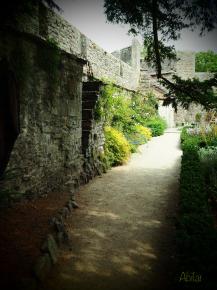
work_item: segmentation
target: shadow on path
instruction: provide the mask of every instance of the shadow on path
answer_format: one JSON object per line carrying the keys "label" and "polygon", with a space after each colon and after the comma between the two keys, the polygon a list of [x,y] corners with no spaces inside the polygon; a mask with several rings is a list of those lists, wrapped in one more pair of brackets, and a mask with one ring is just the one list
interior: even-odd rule
{"label": "shadow on path", "polygon": [[71,240],[71,248],[62,249],[60,261],[54,268],[43,287],[47,290],[112,290],[116,289],[133,290],[172,289],[173,272],[175,267],[174,250],[174,237],[175,231],[173,219],[176,215],[178,194],[178,187],[181,151],[179,147],[179,133],[175,131],[166,133],[162,136],[154,138],[147,144],[140,147],[140,152],[135,154],[127,165],[114,168],[102,177],[98,177],[82,188],[77,196],[80,207],[67,221]]}

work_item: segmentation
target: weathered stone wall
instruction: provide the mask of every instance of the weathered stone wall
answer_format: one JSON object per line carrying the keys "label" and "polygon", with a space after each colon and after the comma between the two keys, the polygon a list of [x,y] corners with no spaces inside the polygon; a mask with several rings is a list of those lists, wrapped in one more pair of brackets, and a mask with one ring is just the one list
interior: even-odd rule
{"label": "weathered stone wall", "polygon": [[213,77],[214,75],[214,73],[208,72],[195,72],[195,77],[199,79],[201,81],[207,80]]}
{"label": "weathered stone wall", "polygon": [[90,179],[94,177],[94,176],[103,172],[103,165],[101,161],[101,157],[104,149],[104,132],[103,128],[104,124],[103,120],[101,118],[96,120],[95,115],[95,111],[96,105],[98,101],[101,96],[101,92],[102,82],[83,82],[82,99],[82,152],[84,156],[85,161],[84,166],[84,170],[82,176],[83,181],[86,182]]}
{"label": "weathered stone wall", "polygon": [[[80,32],[79,30],[71,25],[59,15],[50,10],[49,10],[42,6],[40,6],[35,8],[35,13],[30,17],[26,16],[22,16],[22,20],[16,28],[23,31],[33,34],[41,38],[54,40],[62,50],[75,55],[88,61],[89,65],[94,77],[98,79],[110,79],[116,84],[125,87],[125,88],[134,90],[137,88],[139,80],[139,67],[135,71],[135,66],[139,64],[140,55],[138,53],[138,45],[133,44],[133,50],[131,54],[132,60],[130,65],[117,58],[111,54],[105,51]],[[87,74],[87,67],[85,71]]]}
{"label": "weathered stone wall", "polygon": [[[103,120],[94,121],[94,109],[97,99],[100,95],[100,86],[96,79],[108,79],[125,91],[126,96],[130,96],[133,92],[139,88],[140,64],[140,46],[136,40],[131,47],[115,53],[117,57],[106,52],[81,33],[58,15],[42,6],[37,6],[32,16],[23,15],[18,22],[9,22],[10,30],[1,29],[0,58],[5,57],[9,60],[14,72],[18,76],[20,91],[20,117],[21,131],[13,149],[8,168],[11,169],[15,168],[17,176],[15,180],[10,181],[10,186],[17,191],[25,192],[38,193],[64,189],[71,190],[79,183],[81,177],[85,182],[103,169],[100,159],[100,155],[103,150],[104,139],[103,130]],[[194,56],[191,52],[178,54],[181,60],[175,64],[166,64],[164,69],[175,69],[177,74],[185,78],[194,76]],[[149,88],[153,87],[154,74],[146,68],[143,63],[141,78],[142,84],[140,88],[143,92]],[[190,114],[179,110],[175,118],[175,123],[187,122],[191,122],[198,110],[194,108]],[[57,43],[61,50],[59,54],[55,56],[55,43]],[[85,81],[82,93],[82,80]],[[90,80],[96,80],[91,84]]]}
{"label": "weathered stone wall", "polygon": [[202,107],[202,106],[194,104],[191,104],[188,110],[186,110],[180,106],[178,106],[177,114],[176,112],[175,115],[175,124],[178,126],[186,124],[190,124],[195,123],[195,117],[197,113],[201,113],[203,118],[205,114],[205,112]]}
{"label": "weathered stone wall", "polygon": [[102,79],[109,80],[118,85],[128,89],[136,89],[138,85],[139,79],[139,71],[135,71],[135,69],[124,62],[118,59],[111,54],[105,51],[90,40],[86,38],[86,58],[90,65],[92,72],[93,76],[98,79]]}
{"label": "weathered stone wall", "polygon": [[131,46],[112,52],[112,55],[133,67],[136,70],[140,70],[140,62],[142,46],[136,38],[134,38]]}
{"label": "weathered stone wall", "polygon": [[182,51],[178,51],[177,54],[178,61],[176,62],[175,67],[176,75],[177,75],[184,79],[191,78],[193,78],[195,75],[195,53],[191,51],[186,52]]}
{"label": "weathered stone wall", "polygon": [[[131,66],[103,50],[58,15],[41,5],[35,7],[32,15],[20,15],[15,19],[9,21],[6,26],[1,29],[0,57],[6,57],[12,65],[15,75],[20,74],[18,78],[21,82],[20,87],[20,117],[21,131],[13,149],[7,169],[15,169],[16,179],[8,181],[4,185],[21,192],[39,193],[65,189],[72,190],[84,176],[84,182],[101,171],[102,167],[99,156],[104,143],[103,122],[93,120],[94,104],[90,104],[92,113],[91,118],[88,123],[84,116],[84,109],[85,97],[82,93],[82,80],[88,81],[89,76],[94,79],[108,79],[117,85],[127,89],[136,89],[139,81],[138,52],[138,47],[135,43],[131,52]],[[58,66],[54,55],[54,63],[49,64],[57,43],[61,51],[61,60]],[[86,137],[85,126],[89,126],[88,139]],[[84,149],[84,139],[88,146]]]}
{"label": "weathered stone wall", "polygon": [[[4,31],[0,33],[1,40],[0,45],[0,58],[5,57],[7,58],[18,80],[20,101],[20,134],[16,142],[10,158],[8,169],[15,169],[16,177],[14,180],[10,180],[10,187],[19,192],[29,192],[37,194],[55,190],[72,189],[78,182],[82,167],[83,158],[81,152],[81,100],[83,60],[61,52],[57,54],[53,50],[47,43],[36,39],[31,39],[21,34],[21,35]],[[55,56],[59,59],[58,63],[53,59],[48,59],[51,55]]]}
{"label": "weathered stone wall", "polygon": [[123,49],[112,52],[112,55],[116,56],[115,57],[120,59],[126,63],[129,63],[127,64],[132,65],[132,48],[131,46],[129,47],[123,48]]}
{"label": "weathered stone wall", "polygon": [[[179,52],[177,56],[181,59],[177,62],[176,71],[177,69],[177,75],[185,79],[190,78],[196,77],[197,78],[201,81],[207,80],[213,76],[213,73],[201,72],[195,72],[195,53],[191,52]],[[206,112],[202,107],[202,106],[194,104],[190,104],[188,111],[179,106],[178,109],[177,113],[175,113],[175,123],[178,125],[187,123],[192,124],[190,123],[195,123],[195,117],[198,112],[202,115],[202,120],[204,119]]]}

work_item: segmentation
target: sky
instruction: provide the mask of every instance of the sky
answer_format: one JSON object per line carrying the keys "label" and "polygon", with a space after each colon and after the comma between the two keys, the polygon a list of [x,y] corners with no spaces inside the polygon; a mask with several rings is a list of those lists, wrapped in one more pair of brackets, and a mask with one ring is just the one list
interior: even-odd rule
{"label": "sky", "polygon": [[[64,18],[71,24],[80,30],[84,34],[93,41],[107,51],[110,52],[132,45],[131,44],[133,36],[128,34],[129,25],[107,23],[106,16],[104,13],[103,0],[56,0],[55,2],[61,7],[63,11],[60,15]],[[175,42],[169,44],[174,44],[177,50],[197,51],[201,51],[212,50],[217,52],[217,30],[211,32],[203,37],[199,37],[197,32],[191,32],[187,30],[183,31],[181,39]],[[137,37],[141,44],[142,42],[142,37]]]}

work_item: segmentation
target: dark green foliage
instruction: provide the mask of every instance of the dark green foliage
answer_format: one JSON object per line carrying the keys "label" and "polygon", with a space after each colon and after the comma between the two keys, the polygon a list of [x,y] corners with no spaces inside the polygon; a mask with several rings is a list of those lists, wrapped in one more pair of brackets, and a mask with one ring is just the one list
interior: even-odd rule
{"label": "dark green foliage", "polygon": [[[180,212],[177,224],[177,247],[179,258],[179,272],[185,271],[196,272],[202,275],[202,281],[199,289],[212,289],[216,283],[216,276],[217,266],[216,262],[217,256],[217,250],[216,246],[217,240],[217,233],[214,227],[214,223],[209,204],[208,203],[208,194],[201,164],[198,154],[201,140],[198,136],[190,135],[187,132],[184,128],[181,137],[183,154],[182,159],[180,182]],[[195,288],[190,286],[186,289],[193,289]]]}
{"label": "dark green foliage", "polygon": [[110,125],[122,131],[131,132],[136,124],[145,125],[145,122],[154,116],[157,116],[157,111],[156,109],[157,101],[153,94],[150,93],[146,96],[136,93],[132,94],[132,97],[125,92],[121,89],[112,84],[107,84],[101,92],[99,100],[96,105],[95,112],[95,120],[101,120],[103,119],[106,125]]}
{"label": "dark green foliage", "polygon": [[[202,135],[191,135],[187,133],[187,128],[185,128],[182,130],[181,137],[181,142],[182,150],[185,151],[198,150],[201,144],[203,144],[203,142],[206,142]],[[206,146],[206,143],[205,144]]]}
{"label": "dark green foliage", "polygon": [[[159,60],[156,54],[156,40],[153,31],[155,25],[162,37],[157,43],[158,48],[161,54],[161,61],[169,57],[175,58],[174,47],[166,45],[164,41],[170,39],[176,40],[179,36],[179,31],[186,25],[179,16],[180,11],[177,7],[176,1],[170,0],[151,0],[145,1],[135,0],[137,1],[124,0],[120,1],[116,0],[105,0],[105,12],[109,21],[120,23],[125,23],[130,25],[130,32],[137,34],[140,33],[144,36],[146,50],[146,59],[150,62],[157,68],[157,64]],[[180,9],[183,6],[179,5]]]}
{"label": "dark green foliage", "polygon": [[213,53],[215,52],[208,50],[210,51],[204,52],[198,52],[196,53],[195,64],[195,68],[196,72],[217,72],[217,53]]}
{"label": "dark green foliage", "polygon": [[201,82],[196,79],[190,80],[183,80],[175,75],[172,81],[166,78],[162,74],[162,67],[161,63],[166,59],[175,59],[175,54],[174,47],[166,45],[169,40],[176,40],[180,38],[180,31],[185,28],[192,28],[199,27],[201,35],[205,32],[214,29],[217,25],[217,2],[212,0],[205,1],[201,0],[190,1],[188,0],[179,1],[169,0],[153,0],[143,1],[137,0],[133,1],[127,0],[105,0],[105,12],[109,21],[120,23],[130,24],[131,29],[129,30],[135,34],[140,33],[144,36],[144,43],[146,52],[145,59],[155,67],[157,77],[168,90],[167,99],[164,103],[166,105],[171,103],[176,110],[178,103],[187,108],[191,102],[203,105],[205,109],[216,108],[217,102],[217,98],[212,90],[212,86],[217,86],[217,75],[208,81]]}
{"label": "dark green foliage", "polygon": [[201,104],[206,110],[215,109],[217,106],[217,95],[213,89],[213,87],[217,87],[217,74],[212,78],[208,80],[202,81],[197,78],[184,80],[177,76],[173,75],[173,82],[169,82],[166,80],[161,81],[168,90],[168,93],[166,94],[167,98],[164,102],[164,105],[172,104],[177,111],[177,105],[179,104],[188,110],[190,103]]}
{"label": "dark green foliage", "polygon": [[160,117],[158,116],[154,117],[153,117],[146,121],[145,124],[148,128],[150,128],[152,132],[152,136],[159,136],[163,134],[165,129],[166,129],[167,125],[166,126],[166,121]]}
{"label": "dark green foliage", "polygon": [[132,98],[131,105],[133,112],[132,119],[133,117],[134,122],[145,126],[145,122],[152,117],[157,115],[157,109],[156,111],[157,104],[157,100],[155,96],[151,93],[148,93],[146,97],[143,96],[138,94],[134,94]]}

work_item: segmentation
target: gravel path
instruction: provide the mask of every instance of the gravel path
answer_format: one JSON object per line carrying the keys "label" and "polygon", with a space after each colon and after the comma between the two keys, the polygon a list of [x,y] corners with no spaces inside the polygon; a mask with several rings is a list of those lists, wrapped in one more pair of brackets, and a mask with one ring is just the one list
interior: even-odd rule
{"label": "gravel path", "polygon": [[71,239],[71,247],[62,250],[60,261],[54,268],[44,285],[44,289],[49,290],[133,290],[172,289],[171,283],[175,268],[174,249],[174,229],[173,218],[176,214],[177,208],[179,175],[181,151],[179,147],[179,133],[174,129],[168,131],[162,136],[153,138],[149,143],[140,147],[139,153],[134,154],[127,165],[114,168],[103,176],[96,178],[88,184],[82,187],[77,198],[80,207],[67,221]]}

